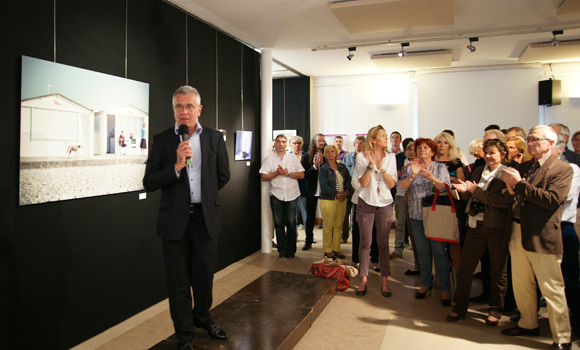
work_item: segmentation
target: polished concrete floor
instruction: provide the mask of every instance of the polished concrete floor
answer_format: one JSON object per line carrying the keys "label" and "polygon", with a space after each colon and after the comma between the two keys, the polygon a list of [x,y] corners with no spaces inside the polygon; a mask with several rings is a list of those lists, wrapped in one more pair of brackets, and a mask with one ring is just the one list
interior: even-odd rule
{"label": "polished concrete floor", "polygon": [[[452,308],[442,306],[440,302],[441,292],[436,290],[424,300],[416,300],[413,295],[420,286],[420,276],[404,276],[405,270],[413,268],[412,251],[405,251],[402,259],[392,260],[389,284],[393,297],[383,298],[380,291],[380,274],[370,271],[368,290],[364,297],[355,296],[355,291],[360,281],[360,277],[353,278],[351,287],[347,291],[337,293],[294,348],[298,350],[341,349],[503,349],[549,349],[552,342],[545,307],[540,312],[541,337],[508,337],[500,334],[500,330],[514,325],[507,316],[502,317],[498,327],[489,327],[484,324],[488,312],[485,304],[472,304],[465,320],[449,324],[445,318]],[[307,274],[313,262],[322,258],[322,230],[315,230],[316,243],[311,250],[303,252],[299,249],[294,259],[280,259],[275,249],[269,255],[258,252],[216,273],[214,285],[214,307],[217,311],[220,304],[250,283],[269,271],[289,272]],[[78,346],[73,350],[88,350],[149,349],[174,334],[169,313],[167,301],[163,301]],[[342,252],[347,255],[347,262],[351,257],[352,247],[350,241],[342,246]],[[471,294],[477,295],[482,291],[476,279]],[[573,349],[580,349],[578,338],[573,336]],[[304,231],[299,230],[299,247],[303,245]],[[394,230],[391,234],[391,248],[394,240]],[[273,306],[271,312],[276,312],[277,308]],[[232,334],[235,330],[225,329]]]}

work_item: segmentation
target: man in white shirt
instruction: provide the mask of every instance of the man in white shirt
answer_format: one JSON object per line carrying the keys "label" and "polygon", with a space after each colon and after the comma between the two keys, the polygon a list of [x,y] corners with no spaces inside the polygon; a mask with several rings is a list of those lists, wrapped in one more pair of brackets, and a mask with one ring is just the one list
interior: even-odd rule
{"label": "man in white shirt", "polygon": [[296,250],[296,209],[298,198],[300,195],[299,185],[297,180],[304,178],[304,169],[298,159],[295,155],[286,153],[287,138],[281,134],[275,138],[275,152],[266,157],[259,172],[260,172],[262,181],[268,181],[271,183],[270,192],[270,200],[275,226],[278,253],[280,258],[294,258]]}

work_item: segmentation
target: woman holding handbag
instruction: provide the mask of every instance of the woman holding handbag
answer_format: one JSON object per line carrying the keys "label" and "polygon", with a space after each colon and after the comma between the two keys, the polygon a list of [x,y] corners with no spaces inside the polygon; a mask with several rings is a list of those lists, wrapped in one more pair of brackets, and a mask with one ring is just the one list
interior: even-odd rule
{"label": "woman holding handbag", "polygon": [[445,164],[434,161],[437,150],[437,145],[433,140],[426,138],[418,138],[414,143],[416,157],[405,170],[397,186],[402,190],[409,191],[408,203],[409,207],[409,215],[415,241],[421,272],[422,285],[419,291],[415,294],[415,298],[420,299],[425,298],[427,292],[430,292],[433,286],[432,269],[432,262],[430,248],[435,258],[437,270],[440,277],[441,291],[441,301],[444,306],[451,306],[449,270],[449,260],[446,242],[430,240],[426,237],[423,222],[422,198],[432,194],[435,190],[443,191],[451,185],[449,173]]}
{"label": "woman holding handbag", "polygon": [[323,249],[325,257],[345,259],[345,255],[341,253],[340,248],[344,219],[346,212],[346,201],[348,194],[353,192],[350,174],[345,164],[336,162],[339,152],[337,146],[333,145],[327,145],[324,149],[324,155],[327,162],[321,166],[319,173],[320,193],[320,204],[323,221]]}
{"label": "woman holding handbag", "polygon": [[446,320],[452,322],[464,317],[467,311],[470,291],[473,277],[473,273],[486,249],[489,251],[491,284],[489,304],[489,315],[486,321],[487,326],[496,326],[502,314],[507,284],[507,266],[508,244],[510,235],[506,234],[505,227],[509,210],[513,203],[513,197],[507,190],[504,182],[499,179],[502,167],[510,163],[508,147],[498,139],[489,139],[484,144],[484,158],[487,165],[475,169],[471,177],[472,181],[460,182],[454,185],[468,203],[468,232],[463,248],[462,261],[457,274],[457,287],[454,297],[455,304],[452,311]]}
{"label": "woman holding handbag", "polygon": [[388,285],[388,276],[390,275],[388,242],[393,213],[393,200],[390,189],[395,186],[398,179],[395,156],[388,149],[389,138],[383,126],[379,125],[369,129],[363,152],[357,153],[355,170],[361,187],[357,204],[357,221],[360,231],[360,245],[359,249],[361,284],[356,292],[357,296],[364,296],[367,289],[369,257],[372,238],[373,223],[376,224],[377,231],[376,235],[379,252],[380,271],[382,279],[381,292],[384,297],[391,297],[391,292]]}

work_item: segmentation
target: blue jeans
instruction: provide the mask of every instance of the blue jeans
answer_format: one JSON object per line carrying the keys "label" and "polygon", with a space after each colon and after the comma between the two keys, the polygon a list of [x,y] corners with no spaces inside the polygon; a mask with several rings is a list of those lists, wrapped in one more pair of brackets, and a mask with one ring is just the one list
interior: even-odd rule
{"label": "blue jeans", "polygon": [[[292,254],[296,253],[296,234],[297,230],[296,223],[296,206],[298,201],[297,199],[290,201],[281,201],[274,196],[270,195],[270,201],[274,220],[278,252],[281,254]],[[286,225],[287,230],[284,229]]]}
{"label": "blue jeans", "polygon": [[297,197],[298,201],[296,214],[296,218],[298,218],[298,215],[299,211],[302,218],[302,222],[305,227],[306,225],[307,215],[306,208],[306,204],[307,198],[302,196]]}
{"label": "blue jeans", "polygon": [[422,284],[423,287],[432,287],[432,262],[430,250],[432,251],[435,258],[436,265],[440,280],[441,291],[450,291],[449,257],[447,250],[447,243],[431,240],[426,237],[424,230],[423,221],[410,218],[414,238],[416,246],[412,249],[416,249],[418,254],[421,274]]}

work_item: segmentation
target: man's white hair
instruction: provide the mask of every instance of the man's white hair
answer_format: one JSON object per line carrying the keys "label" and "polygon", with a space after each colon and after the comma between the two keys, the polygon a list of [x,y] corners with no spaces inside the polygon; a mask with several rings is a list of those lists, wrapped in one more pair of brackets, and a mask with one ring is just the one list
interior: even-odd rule
{"label": "man's white hair", "polygon": [[534,131],[539,129],[542,133],[544,138],[551,140],[555,143],[558,141],[558,134],[552,128],[552,127],[545,125],[538,125],[533,127],[529,130],[528,135]]}
{"label": "man's white hair", "polygon": [[186,85],[179,87],[174,93],[172,99],[172,103],[173,107],[175,104],[175,100],[176,96],[181,94],[185,95],[194,94],[196,95],[196,102],[198,106],[201,105],[201,98],[199,93],[198,90],[190,86]]}

